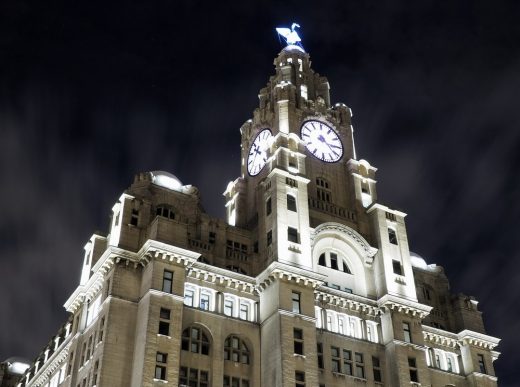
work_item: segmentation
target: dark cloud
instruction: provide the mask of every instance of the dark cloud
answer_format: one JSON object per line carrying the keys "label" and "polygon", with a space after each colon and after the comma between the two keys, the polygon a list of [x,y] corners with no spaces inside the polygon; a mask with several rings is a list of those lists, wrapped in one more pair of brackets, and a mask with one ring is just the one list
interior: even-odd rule
{"label": "dark cloud", "polygon": [[206,209],[215,216],[224,216],[222,194],[228,181],[239,175],[239,126],[252,115],[259,91],[273,71],[272,62],[280,47],[273,30],[276,25],[299,21],[307,50],[311,53],[314,69],[330,79],[333,100],[347,103],[353,110],[358,155],[378,167],[379,201],[406,212],[411,249],[445,267],[454,291],[477,296],[490,334],[503,338],[496,367],[502,385],[513,385],[519,314],[516,309],[520,255],[517,250],[520,187],[517,170],[520,166],[520,137],[517,115],[520,87],[520,26],[517,21],[520,5],[512,0],[495,4],[487,1],[423,2],[367,1],[363,2],[325,1],[318,7],[295,2],[195,2],[191,1],[126,3],[33,5],[19,0],[0,4],[0,174],[2,181],[0,192],[0,294],[0,359],[16,354],[33,358],[66,318],[61,306],[78,282],[83,245],[95,229],[106,230],[110,208],[138,171],[165,169],[200,189]]}

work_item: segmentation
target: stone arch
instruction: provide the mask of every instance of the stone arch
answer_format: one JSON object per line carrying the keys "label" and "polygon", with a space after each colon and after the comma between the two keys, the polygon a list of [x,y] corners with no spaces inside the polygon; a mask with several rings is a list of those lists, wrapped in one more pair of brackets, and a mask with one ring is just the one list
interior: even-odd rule
{"label": "stone arch", "polygon": [[[372,266],[372,263],[377,250],[369,245],[367,241],[358,233],[354,230],[344,225],[330,222],[321,225],[316,228],[312,236],[312,248],[313,266],[314,270],[327,276],[335,284],[346,285],[341,290],[347,291],[351,290],[358,295],[366,296],[371,290],[371,277],[368,269]],[[326,251],[333,252],[339,256],[346,262],[351,274],[320,265],[319,264],[321,254]]]}

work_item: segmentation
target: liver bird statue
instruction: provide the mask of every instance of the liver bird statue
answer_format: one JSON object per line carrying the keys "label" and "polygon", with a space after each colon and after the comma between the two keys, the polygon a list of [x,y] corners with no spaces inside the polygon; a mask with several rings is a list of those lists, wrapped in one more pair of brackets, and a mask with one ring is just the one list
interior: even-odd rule
{"label": "liver bird statue", "polygon": [[282,37],[285,39],[287,46],[295,46],[303,50],[303,47],[301,43],[301,39],[298,34],[295,30],[296,28],[300,28],[300,25],[296,23],[291,24],[291,29],[287,28],[276,28],[277,33]]}

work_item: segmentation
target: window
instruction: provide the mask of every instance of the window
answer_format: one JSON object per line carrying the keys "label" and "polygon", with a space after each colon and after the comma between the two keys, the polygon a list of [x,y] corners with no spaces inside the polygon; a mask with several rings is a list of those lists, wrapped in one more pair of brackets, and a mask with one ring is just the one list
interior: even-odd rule
{"label": "window", "polygon": [[331,268],[337,270],[338,270],[338,259],[337,254],[333,253],[331,253],[330,256]]}
{"label": "window", "polygon": [[245,320],[249,320],[249,304],[244,302],[241,302],[240,305],[239,315],[240,319]]}
{"label": "window", "polygon": [[348,266],[345,261],[342,261],[343,271],[344,272],[350,274],[352,274]]}
{"label": "window", "polygon": [[403,275],[403,271],[402,269],[401,262],[396,260],[392,260],[393,270],[394,273],[398,275]]}
{"label": "window", "polygon": [[210,231],[208,237],[208,241],[210,244],[214,244],[216,240],[216,233]]}
{"label": "window", "polygon": [[232,316],[233,314],[233,307],[234,303],[233,300],[229,299],[226,299],[224,302],[224,314],[227,316]]}
{"label": "window", "polygon": [[225,340],[224,351],[224,359],[232,362],[245,364],[249,364],[250,357],[250,353],[245,343],[239,337],[231,335]]}
{"label": "window", "polygon": [[200,309],[207,310],[209,310],[210,304],[210,295],[206,293],[201,293],[200,296]]}
{"label": "window", "polygon": [[326,266],[325,255],[325,253],[323,253],[319,256],[318,265],[322,266]]}
{"label": "window", "polygon": [[166,380],[166,372],[167,354],[159,352],[157,352],[156,355],[155,377],[155,379]]}
{"label": "window", "polygon": [[352,354],[350,350],[343,349],[342,353],[343,357],[343,372],[348,375],[353,375],[353,367]]}
{"label": "window", "polygon": [[295,386],[298,387],[305,387],[305,372],[299,371],[295,371]]}
{"label": "window", "polygon": [[96,360],[95,364],[94,365],[93,375],[92,380],[92,386],[97,385],[98,374],[99,366],[99,360]]}
{"label": "window", "polygon": [[435,357],[436,367],[439,368],[441,368],[441,365],[440,356],[437,352],[435,355]]}
{"label": "window", "polygon": [[295,328],[293,329],[294,347],[294,353],[296,354],[303,355],[304,353],[304,345],[303,332],[301,329]]}
{"label": "window", "polygon": [[396,233],[394,229],[388,228],[388,232],[389,242],[392,244],[397,245],[398,243]]}
{"label": "window", "polygon": [[232,377],[225,375],[224,374],[223,386],[226,387],[249,387],[249,381],[245,379],[241,379],[237,377]]}
{"label": "window", "polygon": [[410,381],[412,382],[419,383],[417,367],[416,360],[417,359],[409,357],[408,360],[410,377]]}
{"label": "window", "polygon": [[190,289],[185,289],[184,300],[184,304],[188,306],[193,306],[194,304],[194,290]]}
{"label": "window", "polygon": [[272,211],[272,205],[271,198],[269,197],[266,202],[266,215],[270,215]]}
{"label": "window", "polygon": [[318,178],[316,179],[317,191],[317,199],[325,202],[331,202],[331,192],[329,188],[329,182],[322,178]]}
{"label": "window", "polygon": [[340,373],[341,371],[341,364],[340,351],[338,347],[331,346],[331,371]]}
{"label": "window", "polygon": [[99,327],[98,338],[98,342],[101,342],[103,340],[104,330],[105,321],[105,317],[103,316],[100,321]]}
{"label": "window", "polygon": [[403,322],[403,329],[404,337],[404,341],[410,343],[412,342],[411,335],[410,324],[407,322]]}
{"label": "window", "polygon": [[169,333],[170,323],[169,321],[171,312],[170,309],[162,308],[160,310],[160,317],[158,333],[159,334],[166,336],[167,336],[171,335]]}
{"label": "window", "polygon": [[172,293],[173,273],[173,272],[166,270],[164,270],[163,274],[163,278],[162,291],[168,293]]}
{"label": "window", "polygon": [[362,353],[355,352],[355,376],[359,378],[365,378],[364,365],[364,358]]}
{"label": "window", "polygon": [[293,195],[287,194],[287,209],[290,211],[292,211],[297,212],[296,199]]}
{"label": "window", "polygon": [[86,359],[86,344],[88,343],[84,342],[82,348],[82,353],[81,358],[80,365],[83,365],[85,363]]}
{"label": "window", "polygon": [[189,327],[184,330],[182,336],[182,344],[181,348],[183,350],[195,353],[199,353],[203,355],[209,355],[209,341],[206,335],[200,328],[196,327]]}
{"label": "window", "polygon": [[67,376],[70,376],[72,372],[74,356],[74,351],[72,351],[69,356],[67,370]]}
{"label": "window", "polygon": [[374,357],[373,355],[372,359],[373,371],[374,381],[377,382],[382,382],[382,376],[380,362],[378,357]]}
{"label": "window", "polygon": [[298,233],[297,229],[290,227],[288,227],[288,240],[291,242],[295,243],[299,243],[298,240]]}
{"label": "window", "polygon": [[139,217],[139,211],[135,209],[132,209],[131,214],[130,224],[134,226],[137,226]]}
{"label": "window", "polygon": [[192,387],[209,387],[209,371],[200,370],[192,368],[184,367],[180,367],[179,378],[179,385],[184,385]]}
{"label": "window", "polygon": [[453,372],[453,365],[452,360],[450,356],[447,356],[447,369],[449,372]]}
{"label": "window", "polygon": [[89,338],[87,347],[86,360],[89,360],[91,357],[91,351],[92,341],[93,339],[92,334]]}
{"label": "window", "polygon": [[271,230],[267,232],[267,244],[269,247],[272,243],[272,230]]}
{"label": "window", "polygon": [[158,206],[156,210],[156,215],[159,216],[173,220],[174,218],[175,220],[175,214],[173,210],[167,206],[163,205],[159,206]]}
{"label": "window", "polygon": [[295,313],[301,313],[300,302],[300,293],[294,292],[292,292],[292,311]]}
{"label": "window", "polygon": [[485,364],[484,357],[482,354],[478,354],[477,357],[478,357],[478,361],[480,373],[486,374],[486,368]]}
{"label": "window", "polygon": [[338,333],[343,334],[344,334],[344,322],[343,318],[339,317],[338,318]]}
{"label": "window", "polygon": [[321,343],[317,343],[317,351],[318,367],[319,369],[323,369],[324,368],[323,355],[323,344]]}

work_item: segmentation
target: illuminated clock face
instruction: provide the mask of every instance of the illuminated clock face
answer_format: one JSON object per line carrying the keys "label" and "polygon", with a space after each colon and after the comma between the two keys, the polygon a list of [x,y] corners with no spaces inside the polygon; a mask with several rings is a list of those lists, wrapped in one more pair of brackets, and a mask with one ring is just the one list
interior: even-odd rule
{"label": "illuminated clock face", "polygon": [[265,165],[267,161],[267,150],[269,146],[269,142],[272,137],[272,132],[268,129],[264,129],[258,133],[250,148],[247,161],[247,168],[248,172],[251,176],[255,176],[259,174]]}
{"label": "illuminated clock face", "polygon": [[319,159],[325,162],[332,163],[339,161],[343,154],[343,145],[337,133],[330,126],[323,122],[316,120],[309,120],[304,122],[301,128],[301,137],[304,142],[309,152]]}

